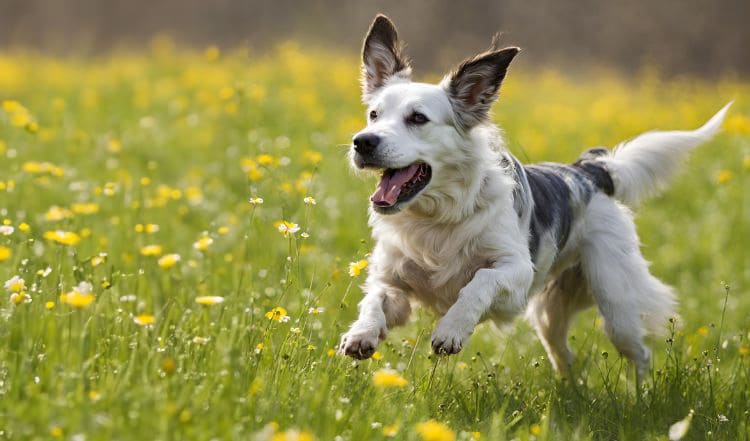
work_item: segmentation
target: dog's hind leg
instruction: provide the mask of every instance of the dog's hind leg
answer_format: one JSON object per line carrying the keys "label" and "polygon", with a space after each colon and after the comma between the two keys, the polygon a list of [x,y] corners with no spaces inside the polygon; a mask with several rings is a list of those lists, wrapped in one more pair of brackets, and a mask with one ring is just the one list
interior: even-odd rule
{"label": "dog's hind leg", "polygon": [[589,287],[581,268],[577,265],[566,270],[555,279],[549,282],[540,293],[534,296],[527,310],[527,318],[535,328],[540,339],[555,370],[562,374],[566,374],[573,360],[573,354],[567,343],[567,336],[572,320],[577,313],[589,307],[593,303]]}
{"label": "dog's hind leg", "polygon": [[582,268],[591,288],[592,295],[605,321],[605,331],[620,353],[634,362],[639,380],[649,368],[651,350],[642,342],[647,329],[654,332],[665,331],[668,320],[674,313],[675,302],[672,289],[650,274],[647,262],[640,253],[639,242],[630,212],[623,206],[602,194],[593,197],[587,208],[585,230],[582,235],[581,256]]}

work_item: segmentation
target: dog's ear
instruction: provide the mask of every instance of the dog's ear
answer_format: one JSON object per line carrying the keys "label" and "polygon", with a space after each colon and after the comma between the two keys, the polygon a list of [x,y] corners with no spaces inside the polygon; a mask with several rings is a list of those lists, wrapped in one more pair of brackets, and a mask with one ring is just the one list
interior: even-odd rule
{"label": "dog's ear", "polygon": [[361,72],[362,94],[363,102],[368,103],[374,93],[393,77],[409,78],[411,71],[408,60],[402,53],[402,46],[398,39],[397,31],[393,23],[386,16],[378,14],[372,24],[364,41],[362,56],[362,68]]}
{"label": "dog's ear", "polygon": [[467,130],[479,123],[487,120],[491,106],[497,98],[501,84],[506,74],[509,65],[520,49],[515,46],[497,50],[497,35],[493,40],[490,50],[466,60],[444,78],[441,84],[448,94],[455,112],[457,123],[462,130]]}

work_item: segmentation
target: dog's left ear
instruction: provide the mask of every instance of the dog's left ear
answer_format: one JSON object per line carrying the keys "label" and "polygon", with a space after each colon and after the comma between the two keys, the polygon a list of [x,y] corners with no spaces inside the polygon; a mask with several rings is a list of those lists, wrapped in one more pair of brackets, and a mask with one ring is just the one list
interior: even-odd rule
{"label": "dog's left ear", "polygon": [[467,130],[488,119],[490,107],[498,97],[500,86],[506,74],[509,64],[520,50],[516,47],[510,47],[500,50],[496,50],[497,38],[493,40],[491,50],[466,60],[460,64],[457,69],[445,77],[441,83],[442,87],[446,90],[452,103],[458,124],[463,130]]}
{"label": "dog's left ear", "polygon": [[408,60],[402,53],[402,47],[394,24],[386,16],[378,14],[372,24],[364,41],[362,56],[362,70],[361,74],[362,90],[362,98],[365,103],[369,102],[375,92],[379,89],[390,79],[394,77],[400,77],[406,79],[410,78],[411,70]]}

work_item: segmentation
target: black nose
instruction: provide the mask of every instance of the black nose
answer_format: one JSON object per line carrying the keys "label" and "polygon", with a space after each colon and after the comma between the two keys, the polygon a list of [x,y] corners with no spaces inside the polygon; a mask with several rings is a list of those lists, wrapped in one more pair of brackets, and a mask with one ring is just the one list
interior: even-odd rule
{"label": "black nose", "polygon": [[355,151],[363,155],[367,155],[372,153],[376,149],[379,144],[381,140],[377,135],[364,133],[366,134],[357,134],[353,139],[353,143],[355,147]]}

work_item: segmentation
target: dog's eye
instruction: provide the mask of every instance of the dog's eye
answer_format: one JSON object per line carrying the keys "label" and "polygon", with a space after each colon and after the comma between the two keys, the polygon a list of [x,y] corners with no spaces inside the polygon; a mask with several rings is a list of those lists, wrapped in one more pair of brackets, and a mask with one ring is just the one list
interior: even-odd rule
{"label": "dog's eye", "polygon": [[372,121],[376,120],[378,115],[377,111],[373,110],[371,110],[369,114],[369,119]]}
{"label": "dog's eye", "polygon": [[425,124],[430,121],[429,120],[425,115],[419,112],[413,112],[412,114],[407,117],[406,122],[409,124],[417,125],[421,125]]}

